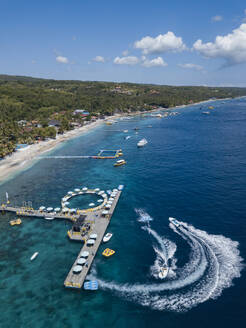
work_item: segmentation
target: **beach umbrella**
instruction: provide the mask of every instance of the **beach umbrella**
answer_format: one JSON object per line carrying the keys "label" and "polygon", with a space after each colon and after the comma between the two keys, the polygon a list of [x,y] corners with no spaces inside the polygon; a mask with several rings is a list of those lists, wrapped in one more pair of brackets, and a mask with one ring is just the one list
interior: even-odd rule
{"label": "beach umbrella", "polygon": [[91,207],[96,205],[94,203],[90,203],[89,206]]}
{"label": "beach umbrella", "polygon": [[87,241],[87,245],[90,246],[94,245],[95,241],[94,239],[90,239]]}
{"label": "beach umbrella", "polygon": [[62,209],[62,212],[65,213],[69,211],[69,209],[65,207],[65,208]]}
{"label": "beach umbrella", "polygon": [[81,253],[81,257],[88,257],[89,256],[89,252],[88,251],[84,251]]}
{"label": "beach umbrella", "polygon": [[47,208],[44,206],[42,206],[38,209],[41,211],[45,210]]}
{"label": "beach umbrella", "polygon": [[69,205],[69,202],[67,201],[65,202],[64,203],[65,206]]}
{"label": "beach umbrella", "polygon": [[77,265],[73,267],[73,271],[74,273],[78,273],[82,271],[82,266],[81,265]]}
{"label": "beach umbrella", "polygon": [[77,262],[77,264],[82,265],[84,265],[85,264],[87,260],[84,258],[79,258]]}
{"label": "beach umbrella", "polygon": [[53,209],[53,207],[48,207],[47,210],[49,212],[51,212]]}
{"label": "beach umbrella", "polygon": [[89,188],[86,187],[82,188],[82,191],[87,191],[88,189]]}
{"label": "beach umbrella", "polygon": [[97,234],[95,233],[94,233],[89,236],[91,240],[92,239],[96,239],[97,238]]}
{"label": "beach umbrella", "polygon": [[103,216],[104,215],[106,215],[110,212],[106,210],[102,211]]}
{"label": "beach umbrella", "polygon": [[105,193],[103,193],[102,196],[103,198],[107,198],[107,194]]}
{"label": "beach umbrella", "polygon": [[99,199],[99,200],[96,201],[100,203],[103,202],[103,199]]}
{"label": "beach umbrella", "polygon": [[115,198],[111,197],[110,196],[109,201],[114,201],[114,199]]}
{"label": "beach umbrella", "polygon": [[101,189],[97,188],[96,187],[95,192],[99,192],[100,190]]}
{"label": "beach umbrella", "polygon": [[79,188],[75,188],[74,190],[75,192],[79,192],[81,190]]}
{"label": "beach umbrella", "polygon": [[59,212],[61,209],[58,207],[54,209],[55,212]]}
{"label": "beach umbrella", "polygon": [[68,195],[72,195],[74,193],[72,191],[68,191],[67,193]]}
{"label": "beach umbrella", "polygon": [[108,204],[111,205],[112,205],[113,202],[112,201],[108,201],[107,204],[108,206]]}

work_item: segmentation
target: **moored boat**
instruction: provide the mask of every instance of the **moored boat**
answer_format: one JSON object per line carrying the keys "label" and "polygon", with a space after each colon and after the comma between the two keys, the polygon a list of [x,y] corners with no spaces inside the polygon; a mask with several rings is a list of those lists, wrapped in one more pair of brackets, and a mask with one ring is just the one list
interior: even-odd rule
{"label": "moored boat", "polygon": [[105,243],[109,241],[113,235],[112,233],[107,233],[103,238],[103,242]]}
{"label": "moored boat", "polygon": [[123,159],[119,160],[117,160],[114,164],[114,166],[120,166],[126,164],[126,161]]}
{"label": "moored boat", "polygon": [[30,260],[32,261],[37,257],[39,253],[37,252],[36,252],[31,256]]}
{"label": "moored boat", "polygon": [[140,140],[137,144],[138,147],[142,147],[146,145],[148,143],[146,139],[144,138]]}

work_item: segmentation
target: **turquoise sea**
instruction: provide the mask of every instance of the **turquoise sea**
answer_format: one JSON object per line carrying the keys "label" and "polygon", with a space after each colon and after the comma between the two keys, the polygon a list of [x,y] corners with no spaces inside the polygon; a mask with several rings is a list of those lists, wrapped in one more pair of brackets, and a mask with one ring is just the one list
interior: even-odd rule
{"label": "turquoise sea", "polygon": [[[89,276],[98,279],[100,288],[95,292],[90,292],[65,289],[63,283],[82,245],[68,240],[67,231],[72,224],[68,222],[55,220],[50,222],[35,218],[23,218],[23,225],[12,227],[8,223],[15,216],[8,214],[0,215],[0,328],[24,327],[29,328],[53,327],[57,328],[98,327],[195,327],[246,327],[245,297],[246,283],[244,266],[246,255],[246,127],[246,98],[231,100],[219,101],[177,109],[179,115],[161,118],[139,116],[121,120],[111,126],[103,125],[75,139],[70,140],[48,154],[53,156],[66,155],[95,155],[102,149],[115,149],[122,148],[127,165],[118,168],[113,167],[114,160],[76,159],[43,159],[0,186],[0,200],[5,198],[6,190],[12,203],[20,205],[25,201],[30,201],[35,209],[42,205],[55,207],[60,206],[60,201],[67,191],[84,186],[111,190],[121,184],[126,185],[108,229],[114,235],[107,246],[116,251],[115,255],[107,260],[102,257],[103,244],[100,248]],[[165,260],[170,268],[166,280],[159,280],[158,275],[160,267]],[[182,227],[174,228],[167,220],[171,216],[183,222]],[[135,145],[143,136],[148,140],[148,144],[139,150]],[[209,116],[201,113],[210,105],[214,106]],[[39,255],[32,263],[29,258],[37,250]],[[140,127],[137,135],[134,127]]]}

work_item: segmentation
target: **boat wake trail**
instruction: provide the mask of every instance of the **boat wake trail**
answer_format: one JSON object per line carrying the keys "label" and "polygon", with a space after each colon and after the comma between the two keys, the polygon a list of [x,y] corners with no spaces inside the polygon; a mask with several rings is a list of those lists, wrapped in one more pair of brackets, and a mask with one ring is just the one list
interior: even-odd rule
{"label": "boat wake trail", "polygon": [[[180,237],[186,241],[190,249],[189,260],[181,267],[176,267],[176,260],[174,257],[176,250],[176,245],[172,242],[160,236],[152,229],[148,226],[143,227],[155,240],[157,244],[154,248],[156,255],[156,259],[151,270],[155,277],[158,266],[171,260],[171,272],[175,271],[175,275],[168,276],[167,280],[161,282],[144,284],[136,283],[132,284],[128,283],[124,284],[120,284],[116,282],[98,279],[100,287],[105,290],[110,290],[120,296],[137,303],[146,306],[159,310],[178,311],[186,311],[199,304],[211,299],[219,297],[224,289],[232,286],[233,279],[240,277],[240,273],[243,267],[242,260],[238,248],[239,244],[232,240],[221,235],[211,235],[184,222],[179,221],[180,225],[175,227],[171,222],[169,227]],[[146,212],[136,212],[140,215],[139,222],[143,216],[151,218]],[[144,221],[149,224],[149,221]]]}
{"label": "boat wake trail", "polygon": [[153,218],[146,212],[142,209],[135,209],[135,211],[139,216],[137,220],[139,221],[137,222],[145,223],[149,224],[150,221],[153,221]]}

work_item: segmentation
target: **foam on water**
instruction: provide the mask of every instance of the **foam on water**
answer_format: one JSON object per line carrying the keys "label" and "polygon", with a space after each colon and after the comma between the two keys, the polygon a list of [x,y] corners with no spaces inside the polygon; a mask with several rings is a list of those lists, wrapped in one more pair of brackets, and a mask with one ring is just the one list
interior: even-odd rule
{"label": "foam on water", "polygon": [[[176,227],[170,224],[170,228],[185,240],[189,245],[191,250],[188,262],[182,267],[177,268],[175,278],[171,280],[169,279],[161,283],[145,284],[119,284],[116,282],[109,282],[98,279],[101,289],[110,290],[115,292],[119,295],[145,306],[160,310],[179,311],[185,311],[193,307],[210,299],[214,299],[222,293],[223,289],[231,286],[234,278],[240,277],[240,272],[243,266],[241,257],[238,248],[239,244],[229,238],[219,235],[211,235],[204,231],[197,229],[183,221],[181,227]],[[154,248],[157,255],[154,266],[159,265],[159,261],[166,261],[174,256],[177,245],[158,235],[158,233],[149,227],[144,227],[155,239],[158,243],[158,247]]]}
{"label": "foam on water", "polygon": [[135,211],[139,216],[137,220],[139,221],[137,222],[146,223],[147,223],[147,224],[154,219],[146,212],[142,209],[135,209]]}

